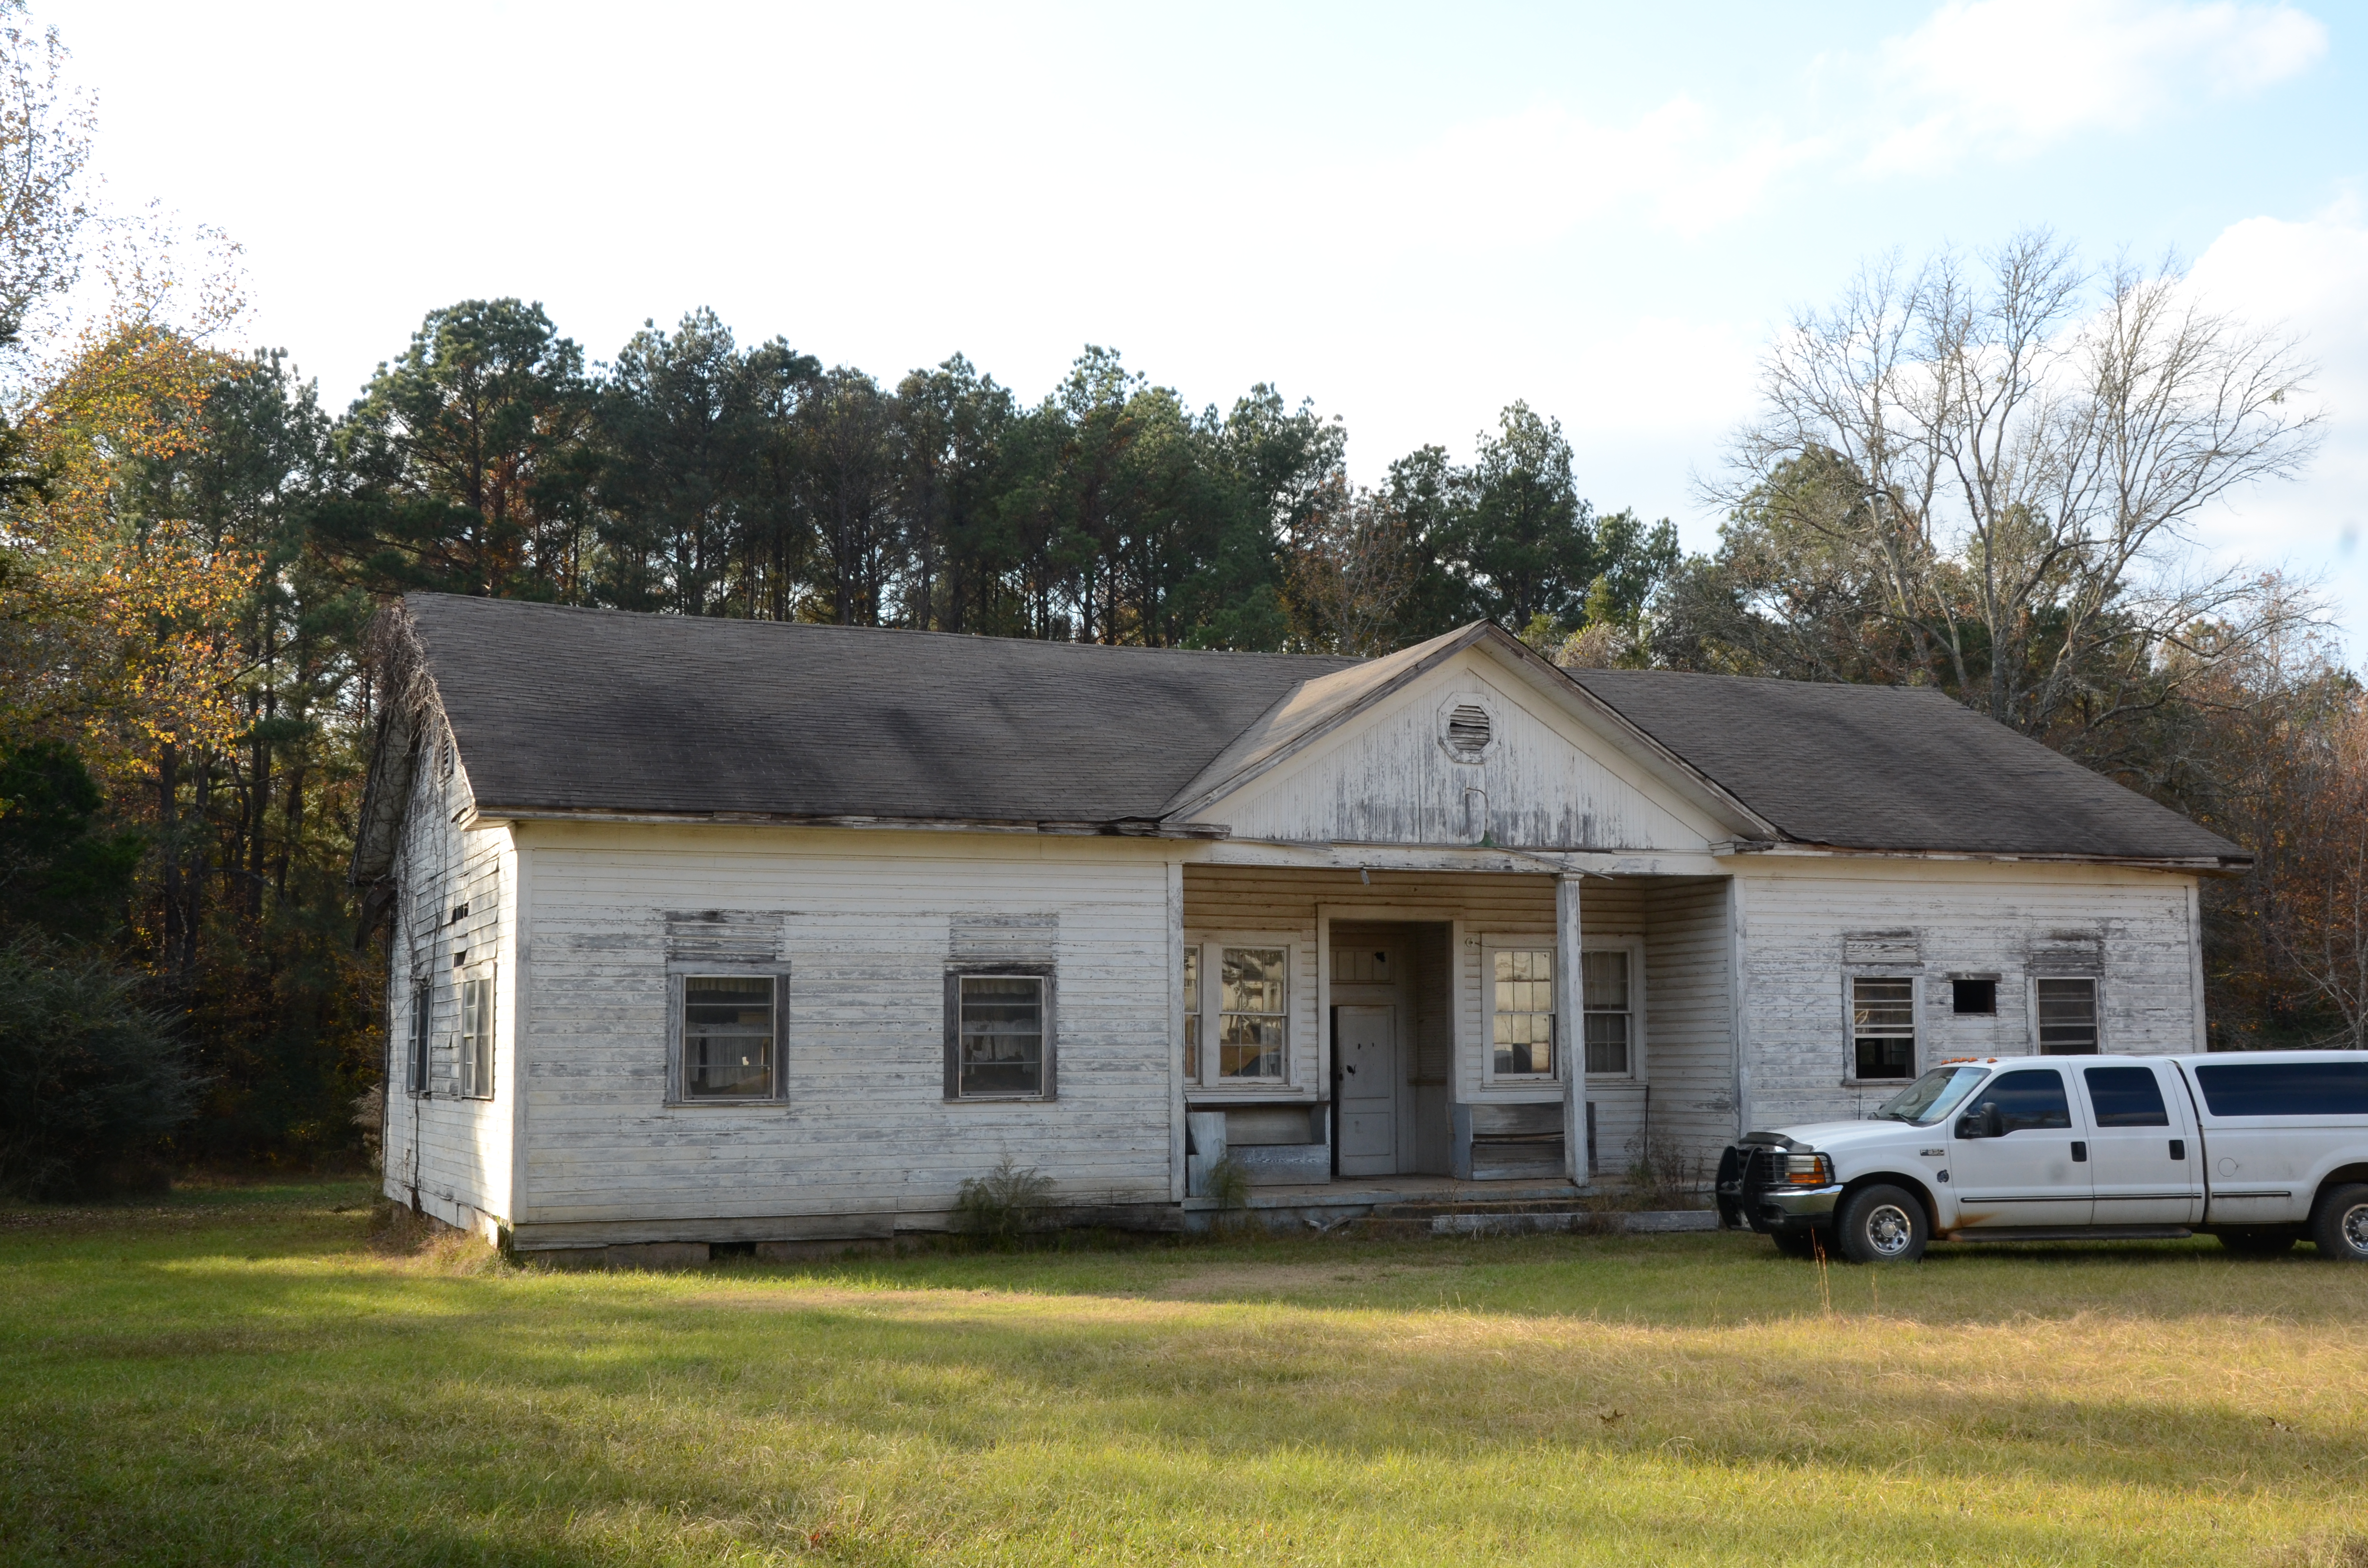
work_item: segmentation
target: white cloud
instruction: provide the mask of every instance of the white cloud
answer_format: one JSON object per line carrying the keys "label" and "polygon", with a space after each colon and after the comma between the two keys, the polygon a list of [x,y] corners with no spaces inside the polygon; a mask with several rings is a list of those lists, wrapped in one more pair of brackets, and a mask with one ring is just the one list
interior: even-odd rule
{"label": "white cloud", "polygon": [[1891,101],[1894,127],[1879,137],[1866,162],[1873,172],[1933,170],[1977,151],[2001,156],[2025,156],[2083,130],[2133,131],[2197,98],[2245,95],[2299,74],[2327,52],[2328,34],[2317,20],[2285,5],[2182,4],[2154,0],[1952,0],[1918,29],[1882,44],[1873,69],[1876,89]]}
{"label": "white cloud", "polygon": [[2305,222],[2257,217],[2233,224],[2220,234],[2190,271],[2191,283],[2210,305],[2263,325],[2280,325],[2302,335],[2305,354],[2318,363],[2315,392],[2327,415],[2324,446],[2308,473],[2297,483],[2255,488],[2205,524],[2205,543],[2228,555],[2322,574],[2355,658],[2368,648],[2368,222],[2357,199],[2345,199]]}

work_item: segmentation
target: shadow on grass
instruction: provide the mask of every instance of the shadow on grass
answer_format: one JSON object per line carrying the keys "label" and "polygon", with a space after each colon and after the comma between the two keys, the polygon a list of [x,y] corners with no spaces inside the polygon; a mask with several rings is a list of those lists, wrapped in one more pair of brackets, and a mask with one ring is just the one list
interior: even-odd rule
{"label": "shadow on grass", "polygon": [[[320,1184],[295,1197],[216,1210],[205,1223],[120,1224],[112,1209],[86,1228],[0,1244],[0,1435],[22,1531],[0,1561],[526,1561],[718,1560],[739,1549],[880,1562],[926,1559],[934,1525],[827,1535],[844,1496],[874,1486],[961,1528],[977,1505],[942,1477],[994,1475],[1007,1454],[1041,1491],[1008,1504],[1019,1517],[1093,1519],[1124,1486],[1249,1524],[1277,1497],[1336,1521],[1372,1506],[1405,1518],[1515,1508],[1541,1477],[1587,1477],[1608,1498],[1639,1476],[1674,1475],[1691,1497],[1748,1475],[1780,1494],[1799,1476],[1920,1518],[2033,1486],[2080,1498],[2101,1487],[2266,1507],[2300,1495],[2331,1518],[2360,1491],[2368,1274],[2308,1259],[2234,1260],[2208,1244],[1942,1249],[1914,1269],[1816,1271],[1739,1236],[1396,1243],[1243,1241],[1076,1252],[919,1256],[789,1267],[740,1263],[674,1274],[565,1275],[466,1257],[385,1259],[366,1250],[367,1212]],[[1930,1537],[1956,1559],[2061,1560],[2063,1525],[1992,1506]],[[1636,1524],[1639,1554],[1679,1561],[1757,1525],[1714,1517],[1681,1540],[1667,1520]]]}

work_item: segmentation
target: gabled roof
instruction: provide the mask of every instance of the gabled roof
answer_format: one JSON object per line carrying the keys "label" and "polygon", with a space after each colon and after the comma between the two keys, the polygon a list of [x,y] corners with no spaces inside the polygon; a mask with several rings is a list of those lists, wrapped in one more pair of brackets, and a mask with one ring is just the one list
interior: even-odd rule
{"label": "gabled roof", "polygon": [[1467,648],[1485,648],[1616,735],[1619,744],[1786,840],[1854,849],[2072,856],[2139,860],[2244,860],[2236,845],[1931,691],[1754,680],[1649,671],[1561,672],[1486,622],[1375,661],[1114,647],[804,624],[645,615],[417,594],[403,602],[423,669],[453,733],[481,815],[581,814],[1036,825],[1146,832],[1226,792]]}

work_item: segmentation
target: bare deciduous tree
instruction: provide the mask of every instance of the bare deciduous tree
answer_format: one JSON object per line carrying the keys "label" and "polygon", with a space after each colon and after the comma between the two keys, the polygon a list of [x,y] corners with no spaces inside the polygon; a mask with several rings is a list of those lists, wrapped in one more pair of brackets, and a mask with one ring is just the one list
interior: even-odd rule
{"label": "bare deciduous tree", "polygon": [[1788,537],[1779,568],[1745,589],[1754,613],[1781,624],[1843,599],[1890,625],[1907,666],[1952,685],[1967,701],[2031,733],[2078,734],[2163,694],[2160,662],[2200,621],[2266,631],[2252,577],[2240,570],[2188,574],[2192,525],[2202,510],[2243,486],[2295,473],[2316,449],[2318,415],[2302,405],[2310,370],[2292,339],[2211,312],[2169,264],[2147,272],[2123,264],[2096,276],[2046,233],[2030,233],[1974,263],[1944,254],[1907,275],[1896,256],[1863,270],[1833,309],[1800,315],[1763,362],[1761,416],[1736,434],[1725,475],[1708,494],[1752,528]]}

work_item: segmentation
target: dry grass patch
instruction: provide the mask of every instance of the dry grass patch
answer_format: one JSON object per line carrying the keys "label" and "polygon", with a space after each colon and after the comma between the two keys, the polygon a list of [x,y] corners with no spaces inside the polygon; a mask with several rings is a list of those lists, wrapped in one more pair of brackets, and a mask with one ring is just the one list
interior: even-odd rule
{"label": "dry grass patch", "polygon": [[2204,1247],[1952,1253],[1884,1279],[1782,1263],[1749,1238],[1527,1238],[1472,1243],[1252,1242],[615,1275],[524,1270],[381,1223],[329,1188],[148,1227],[48,1227],[0,1236],[0,1454],[16,1491],[0,1562],[1157,1562],[2343,1563],[2368,1533],[2368,1278],[2304,1259],[2237,1264]]}

